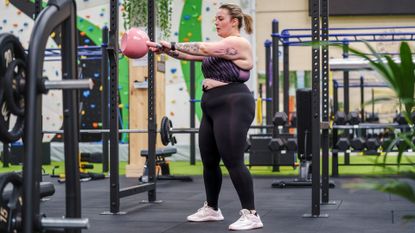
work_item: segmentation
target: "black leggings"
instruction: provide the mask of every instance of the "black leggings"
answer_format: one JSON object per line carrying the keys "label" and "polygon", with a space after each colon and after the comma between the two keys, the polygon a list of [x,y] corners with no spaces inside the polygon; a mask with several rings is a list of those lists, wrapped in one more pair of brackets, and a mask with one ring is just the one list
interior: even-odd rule
{"label": "black leggings", "polygon": [[228,170],[233,184],[238,194],[243,209],[254,210],[255,208],[254,202],[253,183],[251,175],[244,163],[244,149],[246,145],[246,141],[247,133],[255,115],[255,102],[253,97],[246,85],[242,83],[232,83],[227,85],[211,89],[205,92],[202,97],[201,105],[203,112],[199,133],[199,146],[204,170],[203,174],[208,205],[214,208],[218,208],[218,198],[222,182],[222,175],[219,164],[221,159]]}

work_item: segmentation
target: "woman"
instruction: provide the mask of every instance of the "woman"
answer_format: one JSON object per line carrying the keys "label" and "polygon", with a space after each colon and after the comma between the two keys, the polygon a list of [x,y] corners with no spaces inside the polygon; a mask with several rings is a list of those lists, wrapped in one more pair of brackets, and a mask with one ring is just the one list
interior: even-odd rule
{"label": "woman", "polygon": [[249,79],[249,72],[253,66],[253,58],[251,46],[248,41],[240,36],[240,30],[244,22],[246,33],[252,33],[252,17],[243,13],[239,6],[232,4],[225,4],[220,6],[216,15],[215,24],[218,35],[224,39],[217,42],[199,42],[179,43],[162,41],[158,44],[154,42],[147,43],[151,51],[158,53],[163,52],[177,59],[184,60],[202,61],[202,71],[205,78],[202,86],[204,91],[201,104],[203,115],[200,125],[199,134],[199,146],[204,169],[203,174],[207,199],[203,207],[193,214],[187,217],[188,221],[200,222],[207,221],[220,221],[224,219],[218,206],[218,199],[222,181],[222,173],[219,165],[221,159],[228,170],[233,184],[238,194],[242,206],[241,217],[235,222],[229,226],[229,230],[247,230],[264,227],[259,216],[255,210],[252,178],[244,163],[244,151],[248,130],[254,118],[255,110],[255,104],[254,99],[250,91],[244,83]]}

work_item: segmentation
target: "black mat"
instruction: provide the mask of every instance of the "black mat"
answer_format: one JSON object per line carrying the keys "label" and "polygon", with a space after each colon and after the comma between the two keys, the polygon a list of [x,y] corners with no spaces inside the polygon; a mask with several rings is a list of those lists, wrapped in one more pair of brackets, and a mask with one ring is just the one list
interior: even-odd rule
{"label": "black mat", "polygon": [[[395,196],[374,191],[362,190],[352,190],[343,188],[342,184],[358,181],[351,178],[335,179],[336,188],[330,190],[330,200],[336,201],[336,205],[321,205],[321,214],[328,214],[329,218],[303,218],[302,214],[311,214],[311,189],[307,188],[283,189],[271,189],[272,177],[254,177],[256,206],[264,224],[264,228],[249,232],[290,233],[302,233],[306,232],[321,233],[398,233],[415,232],[415,222],[406,223],[400,218],[406,214],[415,214],[415,205]],[[95,233],[130,233],[213,233],[227,232],[228,225],[235,221],[239,216],[240,204],[229,177],[224,178],[219,204],[225,218],[223,222],[195,223],[186,222],[186,216],[192,213],[202,206],[205,197],[202,177],[194,177],[194,182],[166,181],[158,181],[157,186],[157,199],[164,201],[160,204],[140,204],[140,201],[147,199],[147,192],[121,199],[121,211],[126,211],[127,215],[99,215],[101,213],[109,210],[109,180],[82,182],[82,195],[83,217],[90,218],[91,228],[82,232]],[[56,185],[56,194],[49,200],[42,203],[42,212],[51,217],[64,216],[64,185],[52,180]],[[136,179],[121,178],[121,187],[136,184]]]}

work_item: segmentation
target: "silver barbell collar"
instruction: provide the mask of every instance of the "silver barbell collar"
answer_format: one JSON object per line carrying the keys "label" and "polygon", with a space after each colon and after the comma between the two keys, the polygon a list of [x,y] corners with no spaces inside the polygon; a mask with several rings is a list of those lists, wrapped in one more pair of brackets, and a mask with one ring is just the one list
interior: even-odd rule
{"label": "silver barbell collar", "polygon": [[43,84],[46,90],[51,90],[56,89],[54,90],[69,89],[88,89],[92,90],[94,85],[93,80],[91,79],[79,79],[77,80],[45,80]]}

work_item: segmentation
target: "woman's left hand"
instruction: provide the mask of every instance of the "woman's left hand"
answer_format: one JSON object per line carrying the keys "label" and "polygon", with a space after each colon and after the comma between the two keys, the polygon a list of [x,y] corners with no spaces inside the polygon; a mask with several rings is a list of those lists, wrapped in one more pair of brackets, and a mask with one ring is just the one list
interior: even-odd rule
{"label": "woman's left hand", "polygon": [[166,41],[163,41],[163,40],[158,43],[164,47],[162,48],[168,49],[166,50],[171,50],[171,43]]}

